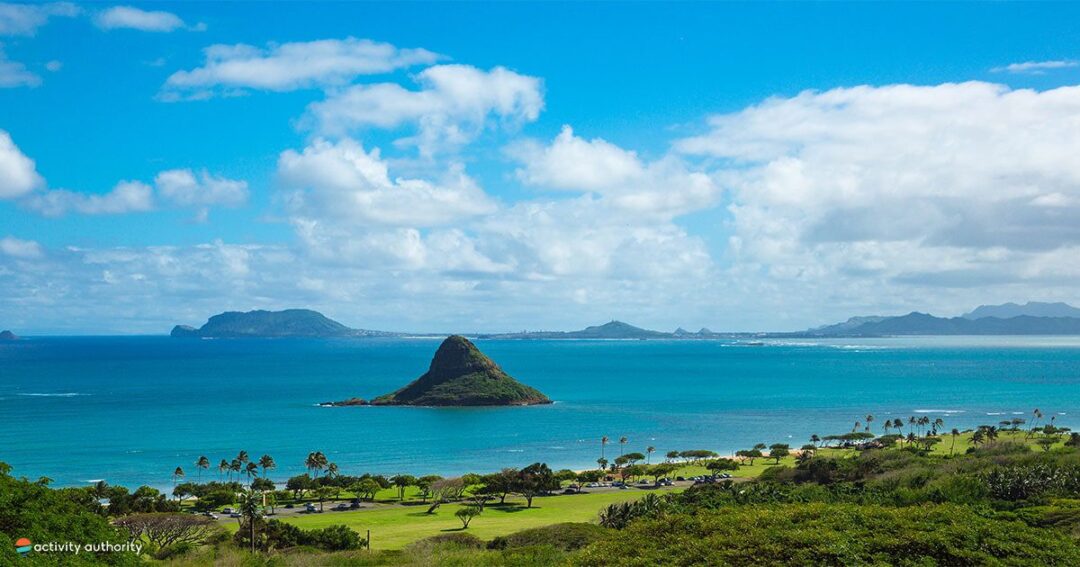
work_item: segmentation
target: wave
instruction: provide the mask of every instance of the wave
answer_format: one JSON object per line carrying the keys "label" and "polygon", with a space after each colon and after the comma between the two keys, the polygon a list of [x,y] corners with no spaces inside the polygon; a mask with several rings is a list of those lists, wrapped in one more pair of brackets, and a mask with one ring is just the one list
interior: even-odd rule
{"label": "wave", "polygon": [[955,414],[964,413],[967,411],[965,410],[939,409],[915,409],[912,413],[944,414]]}
{"label": "wave", "polygon": [[89,394],[80,393],[76,392],[68,392],[64,393],[17,393],[16,395],[20,396],[33,397],[66,397],[89,396]]}
{"label": "wave", "polygon": [[516,453],[522,453],[525,451],[522,449],[508,449],[507,452]]}

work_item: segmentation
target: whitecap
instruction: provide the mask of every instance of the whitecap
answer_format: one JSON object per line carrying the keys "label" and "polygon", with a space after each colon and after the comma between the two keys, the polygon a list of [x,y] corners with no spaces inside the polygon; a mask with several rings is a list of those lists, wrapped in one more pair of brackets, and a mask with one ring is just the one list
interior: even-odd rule
{"label": "whitecap", "polygon": [[90,395],[76,392],[67,392],[65,393],[17,393],[18,396],[37,397],[66,397],[86,396]]}
{"label": "whitecap", "polygon": [[522,453],[525,451],[522,449],[508,449],[507,452],[516,453]]}
{"label": "whitecap", "polygon": [[952,414],[965,413],[966,410],[937,409],[915,409],[912,413],[931,413]]}

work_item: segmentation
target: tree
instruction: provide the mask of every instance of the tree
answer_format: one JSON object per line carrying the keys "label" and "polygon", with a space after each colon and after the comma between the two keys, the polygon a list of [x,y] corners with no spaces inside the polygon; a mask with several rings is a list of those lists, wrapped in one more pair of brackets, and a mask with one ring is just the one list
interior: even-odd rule
{"label": "tree", "polygon": [[504,468],[499,472],[483,476],[482,479],[483,487],[481,490],[487,493],[500,498],[500,504],[504,504],[506,496],[510,493],[514,492],[514,488],[518,473],[517,469],[509,468]]}
{"label": "tree", "polygon": [[625,448],[626,443],[628,442],[628,438],[624,436],[620,437],[619,441],[620,447],[620,455],[622,455]]}
{"label": "tree", "polygon": [[1043,450],[1044,452],[1048,452],[1057,441],[1056,437],[1042,437],[1036,440],[1036,442]]}
{"label": "tree", "polygon": [[653,466],[649,470],[649,474],[654,477],[654,482],[658,483],[661,477],[665,477],[677,470],[677,465],[670,463],[661,463]]}
{"label": "tree", "polygon": [[470,506],[472,505],[459,508],[455,513],[455,515],[463,524],[463,530],[467,528],[474,517],[478,516],[482,513],[482,509],[476,506]]}
{"label": "tree", "polygon": [[952,437],[952,441],[950,449],[950,457],[954,454],[956,439],[960,434],[960,432],[957,428],[953,428],[950,433],[951,437]]}
{"label": "tree", "polygon": [[182,468],[178,466],[175,469],[172,476],[173,480],[174,488],[179,481],[179,479],[184,478],[185,474]]}
{"label": "tree", "polygon": [[294,495],[294,499],[299,500],[303,498],[305,492],[313,488],[314,484],[313,480],[310,475],[306,474],[298,475],[289,478],[286,483],[286,489],[292,491]]}
{"label": "tree", "polygon": [[315,496],[319,504],[320,512],[324,512],[324,501],[330,498],[333,494],[333,488],[328,486],[317,486],[314,491]]}
{"label": "tree", "polygon": [[371,478],[366,478],[350,486],[349,490],[355,494],[358,499],[366,499],[370,501],[374,501],[376,495],[381,488],[378,482]]}
{"label": "tree", "polygon": [[873,415],[868,413],[865,417],[864,421],[865,425],[865,431],[869,432],[871,429],[871,424],[874,420],[875,419]]}
{"label": "tree", "polygon": [[403,501],[406,488],[409,486],[416,485],[417,478],[411,475],[396,475],[389,480],[398,488],[399,501]]}
{"label": "tree", "polygon": [[679,452],[677,451],[670,451],[666,453],[666,459],[670,461],[677,459],[679,456]]}
{"label": "tree", "polygon": [[312,474],[312,478],[317,478],[321,472],[327,465],[328,461],[325,455],[319,451],[310,452],[305,461],[305,466]]}
{"label": "tree", "polygon": [[789,455],[790,453],[790,446],[787,444],[777,443],[770,446],[769,457],[775,459],[775,463],[779,464],[780,459]]}
{"label": "tree", "polygon": [[[816,446],[820,445],[821,439],[817,434],[812,434],[810,438],[810,442]],[[886,427],[888,426],[886,423]]]}
{"label": "tree", "polygon": [[[431,496],[431,487],[433,483],[442,479],[442,477],[437,475],[427,475],[418,478],[416,484],[419,490],[423,503]],[[481,481],[483,483],[483,476]]]}
{"label": "tree", "polygon": [[607,436],[602,436],[601,441],[601,459],[605,459],[605,448],[607,444],[608,444],[610,440]]}
{"label": "tree", "polygon": [[597,460],[597,462],[598,466],[601,471],[606,470],[608,464],[608,460],[604,458],[601,458]]}
{"label": "tree", "polygon": [[180,483],[175,486],[172,493],[174,497],[176,497],[178,502],[182,508],[182,503],[185,498],[196,493],[196,485],[189,482],[183,482],[185,483]]}
{"label": "tree", "polygon": [[219,463],[218,467],[219,473],[219,478],[223,478],[225,476],[226,472],[230,470],[229,462],[223,458]]}
{"label": "tree", "polygon": [[255,537],[256,521],[261,517],[260,501],[254,492],[249,490],[241,494],[239,504],[239,511],[241,515],[241,520],[246,521],[250,530],[251,544],[251,552],[255,553]]}
{"label": "tree", "polygon": [[733,471],[739,469],[739,463],[732,459],[717,459],[709,462],[706,466],[707,470],[713,471],[714,475],[718,471],[724,471],[729,470]]}
{"label": "tree", "polygon": [[201,483],[201,475],[203,470],[208,470],[210,466],[210,460],[205,456],[200,456],[195,463],[197,470],[197,480]]}
{"label": "tree", "polygon": [[246,465],[246,463],[250,461],[249,455],[246,451],[240,450],[236,458],[242,465]]}
{"label": "tree", "polygon": [[759,449],[755,448],[753,449],[736,451],[736,456],[745,459],[749,459],[749,465],[753,466],[755,459],[763,457],[763,452]]}
{"label": "tree", "polygon": [[648,446],[646,449],[647,461],[646,465],[647,464],[651,464],[651,456],[655,451],[656,450],[654,446]]}
{"label": "tree", "polygon": [[631,466],[641,460],[643,460],[647,457],[645,455],[639,452],[633,452],[622,455]]}
{"label": "tree", "polygon": [[264,454],[259,458],[258,464],[262,469],[263,472],[262,475],[264,478],[268,476],[268,471],[271,470],[276,469],[276,464],[273,458],[269,454]]}
{"label": "tree", "polygon": [[250,461],[246,463],[244,472],[248,477],[249,483],[258,476],[258,464]]}
{"label": "tree", "polygon": [[184,544],[201,545],[223,530],[211,518],[186,514],[164,513],[140,513],[126,516],[115,521],[115,525],[129,533],[131,540],[146,540],[160,553],[174,546]]}
{"label": "tree", "polygon": [[549,492],[551,490],[558,488],[558,483],[549,467],[544,463],[537,462],[519,471],[514,484],[514,491],[522,495],[527,500],[527,508],[531,508],[533,499],[537,495]]}

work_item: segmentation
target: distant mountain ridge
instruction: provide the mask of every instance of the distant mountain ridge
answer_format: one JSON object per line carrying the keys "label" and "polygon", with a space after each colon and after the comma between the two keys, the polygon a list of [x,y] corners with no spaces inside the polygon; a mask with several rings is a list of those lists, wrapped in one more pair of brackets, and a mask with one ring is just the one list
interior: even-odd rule
{"label": "distant mountain ridge", "polygon": [[261,310],[245,312],[226,312],[210,317],[206,324],[197,329],[184,325],[176,325],[170,333],[172,337],[217,338],[260,337],[339,337],[362,336],[395,336],[395,333],[354,329],[328,318],[316,311],[304,309],[290,309],[281,311],[269,311]]}
{"label": "distant mountain ridge", "polygon": [[1005,319],[1021,316],[1042,317],[1063,317],[1080,318],[1080,309],[1062,302],[1051,303],[1039,302],[1028,302],[1022,305],[1011,303],[991,306],[981,305],[969,313],[961,316],[966,319],[978,319],[990,317]]}
{"label": "distant mountain ridge", "polygon": [[477,338],[490,339],[631,339],[649,339],[672,338],[696,336],[703,332],[711,334],[706,328],[697,334],[688,332],[680,328],[674,333],[668,333],[640,328],[621,321],[614,320],[602,325],[590,326],[578,331],[543,331],[494,334],[482,334]]}
{"label": "distant mountain ridge", "polygon": [[787,335],[818,337],[862,336],[867,337],[906,335],[1080,335],[1080,310],[1064,303],[1044,303],[1030,302],[1024,305],[1012,303],[995,306],[981,306],[961,317],[943,318],[920,312],[913,312],[906,315],[889,317],[854,317],[843,323],[815,328],[804,332]]}

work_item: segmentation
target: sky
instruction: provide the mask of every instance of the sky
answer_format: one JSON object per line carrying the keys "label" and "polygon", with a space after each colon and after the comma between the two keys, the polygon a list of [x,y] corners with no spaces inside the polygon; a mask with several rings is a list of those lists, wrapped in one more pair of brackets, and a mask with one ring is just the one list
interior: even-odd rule
{"label": "sky", "polygon": [[861,315],[925,312],[954,317],[982,303],[1080,300],[1080,5],[1065,3],[421,3],[54,3],[0,3],[0,326],[24,334],[155,334],[229,310],[311,308],[356,328],[425,332],[575,329],[616,319],[655,329],[798,330]]}

